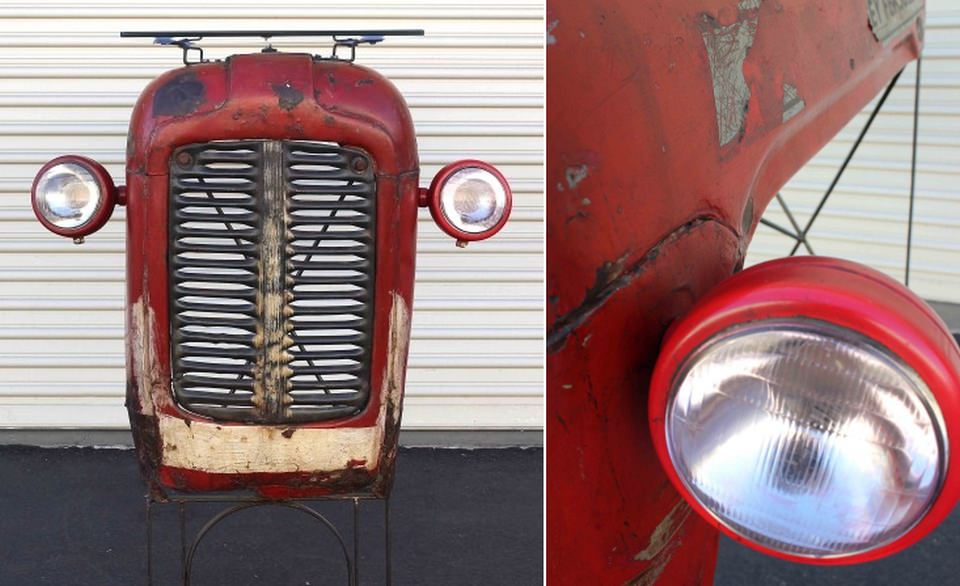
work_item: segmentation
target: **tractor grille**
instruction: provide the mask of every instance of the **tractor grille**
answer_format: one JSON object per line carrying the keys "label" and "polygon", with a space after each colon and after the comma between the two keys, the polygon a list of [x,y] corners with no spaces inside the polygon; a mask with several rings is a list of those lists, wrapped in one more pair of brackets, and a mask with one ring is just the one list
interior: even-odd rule
{"label": "tractor grille", "polygon": [[360,411],[368,402],[374,290],[375,216],[375,175],[370,158],[360,150],[323,142],[248,140],[194,144],[177,148],[170,163],[169,267],[173,389],[177,403],[187,410],[221,420],[267,423],[321,421],[350,416]]}

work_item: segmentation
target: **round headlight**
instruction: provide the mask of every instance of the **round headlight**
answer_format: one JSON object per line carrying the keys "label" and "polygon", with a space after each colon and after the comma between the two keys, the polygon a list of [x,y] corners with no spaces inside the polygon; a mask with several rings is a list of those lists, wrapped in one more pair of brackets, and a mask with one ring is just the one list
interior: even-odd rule
{"label": "round headlight", "polygon": [[488,239],[503,227],[510,213],[512,198],[509,186],[503,176],[493,166],[477,161],[461,161],[445,167],[436,177],[430,189],[430,209],[435,220],[444,231],[461,241]]}
{"label": "round headlight", "polygon": [[755,321],[717,335],[690,357],[681,372],[667,409],[666,442],[674,466],[694,497],[730,529],[769,548],[798,555],[817,557],[856,554],[887,543],[905,534],[928,511],[945,477],[945,430],[939,409],[926,385],[898,358],[860,334],[815,320]]}
{"label": "round headlight", "polygon": [[108,173],[98,163],[82,157],[67,156],[54,159],[42,168],[35,179],[32,192],[32,203],[37,218],[50,230],[61,235],[77,238],[90,234],[100,228],[111,215],[116,202],[116,189]]}
{"label": "round headlight", "polygon": [[951,512],[960,495],[960,459],[949,443],[960,431],[960,353],[947,327],[921,299],[891,278],[855,263],[820,257],[796,257],[758,265],[733,276],[713,290],[667,332],[650,384],[649,423],[654,444],[668,476],[693,509],[735,540],[777,557],[818,564],[844,564],[872,560],[894,553],[921,539]]}

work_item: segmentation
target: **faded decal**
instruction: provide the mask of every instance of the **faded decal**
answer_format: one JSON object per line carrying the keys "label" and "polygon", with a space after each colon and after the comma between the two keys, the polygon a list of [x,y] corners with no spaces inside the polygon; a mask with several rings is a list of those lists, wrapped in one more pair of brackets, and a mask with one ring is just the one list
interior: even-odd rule
{"label": "faded decal", "polygon": [[725,27],[712,16],[705,13],[701,15],[700,26],[710,65],[713,84],[719,139],[719,145],[724,146],[743,133],[746,114],[751,94],[743,73],[743,63],[753,42],[758,25],[760,0],[744,0],[738,4],[738,21]]}
{"label": "faded decal", "polygon": [[867,0],[867,8],[870,27],[875,37],[883,44],[887,44],[913,23],[914,19],[918,17],[924,5],[924,0]]}
{"label": "faded decal", "polygon": [[217,473],[326,472],[333,472],[353,468],[360,462],[370,470],[375,464],[379,455],[381,431],[379,427],[347,428],[299,428],[291,434],[288,426],[225,425],[204,421],[186,421],[177,417],[162,414],[157,418],[163,447],[162,463],[166,466]]}
{"label": "faded decal", "polygon": [[783,110],[782,121],[786,122],[797,114],[802,111],[805,106],[805,102],[800,96],[797,89],[789,84],[783,83]]}

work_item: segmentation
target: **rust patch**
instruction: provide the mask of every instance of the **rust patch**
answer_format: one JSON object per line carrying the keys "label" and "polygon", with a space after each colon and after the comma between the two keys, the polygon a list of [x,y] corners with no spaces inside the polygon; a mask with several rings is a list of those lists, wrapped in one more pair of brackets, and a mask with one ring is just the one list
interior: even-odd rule
{"label": "rust patch", "polygon": [[595,282],[587,291],[582,302],[575,308],[557,318],[547,333],[547,351],[552,353],[560,349],[568,337],[610,298],[618,291],[626,287],[635,279],[644,273],[650,263],[656,260],[664,246],[668,245],[684,237],[689,233],[708,223],[714,223],[729,231],[735,239],[740,240],[736,230],[714,216],[702,215],[690,220],[679,226],[662,238],[635,262],[627,267],[628,251],[616,260],[606,262],[597,269]]}
{"label": "rust patch", "polygon": [[757,29],[760,0],[742,0],[738,5],[738,21],[728,26],[721,25],[714,16],[707,13],[701,14],[700,23],[701,33],[707,53],[712,77],[720,147],[724,146],[742,134],[745,129],[746,113],[751,95],[750,89],[746,82],[743,71],[743,65],[754,38]]}
{"label": "rust patch", "polygon": [[271,88],[278,98],[278,104],[280,108],[287,111],[291,110],[302,102],[304,98],[303,93],[296,88],[294,88],[289,81],[282,84],[272,84]]}
{"label": "rust patch", "polygon": [[171,79],[156,91],[153,99],[152,112],[154,116],[184,116],[195,112],[205,101],[205,85],[198,80],[194,72],[189,71]]}

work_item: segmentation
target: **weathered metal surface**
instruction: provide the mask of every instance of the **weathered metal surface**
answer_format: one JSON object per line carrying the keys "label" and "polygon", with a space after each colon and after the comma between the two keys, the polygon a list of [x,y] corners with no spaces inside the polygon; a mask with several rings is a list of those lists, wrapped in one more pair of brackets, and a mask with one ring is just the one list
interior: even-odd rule
{"label": "weathered metal surface", "polygon": [[[413,284],[419,167],[413,125],[403,98],[390,82],[372,70],[352,64],[315,60],[309,55],[270,53],[232,56],[228,61],[191,66],[162,75],[146,88],[135,106],[128,139],[127,182],[128,407],[141,466],[154,494],[160,499],[169,487],[184,491],[250,489],[272,498],[358,492],[380,496],[388,494],[391,485],[401,407]],[[167,244],[169,164],[175,149],[183,145],[220,140],[252,139],[324,141],[348,145],[368,153],[376,168],[377,264],[374,305],[383,309],[374,314],[370,378],[371,397],[357,415],[330,421],[255,426],[214,420],[180,409],[174,401],[171,384],[171,354]]]}
{"label": "weathered metal surface", "polygon": [[922,39],[922,21],[917,21],[924,7],[924,0],[867,0],[869,22],[876,38],[885,44],[895,39],[907,28],[915,24],[919,25]]}
{"label": "weathered metal surface", "polygon": [[748,2],[744,0],[737,7],[737,19],[730,25],[721,25],[713,14],[705,12],[700,15],[700,28],[710,65],[712,78],[718,129],[721,147],[746,131],[744,126],[751,93],[744,76],[743,64],[752,45],[757,29],[759,13],[759,1]]}
{"label": "weathered metal surface", "polygon": [[175,77],[158,89],[154,96],[152,112],[154,116],[183,116],[194,112],[205,100],[205,87],[191,71],[186,71]]}
{"label": "weathered metal surface", "polygon": [[721,280],[742,267],[745,250],[760,215],[779,188],[920,51],[915,23],[882,44],[870,27],[866,2],[723,0],[631,2],[627,0],[549,0],[547,18],[548,129],[547,390],[547,576],[549,584],[710,584],[716,555],[716,531],[684,507],[654,453],[647,423],[647,387],[661,336],[669,324]]}
{"label": "weathered metal surface", "polygon": [[284,399],[288,392],[287,383],[290,375],[285,372],[289,363],[284,342],[287,337],[284,327],[287,322],[284,311],[287,307],[285,279],[287,218],[286,203],[286,187],[283,180],[282,147],[278,141],[263,142],[263,180],[260,194],[263,223],[259,267],[260,279],[257,303],[260,309],[255,343],[261,344],[259,355],[256,360],[258,375],[254,377],[253,399],[268,421],[276,421],[280,419],[285,408]]}
{"label": "weathered metal surface", "polygon": [[375,167],[362,150],[322,142],[246,140],[192,144],[176,149],[170,168],[170,209],[171,325],[174,393],[177,403],[187,410],[219,420],[265,423],[309,422],[346,417],[359,413],[369,400],[376,241]]}

